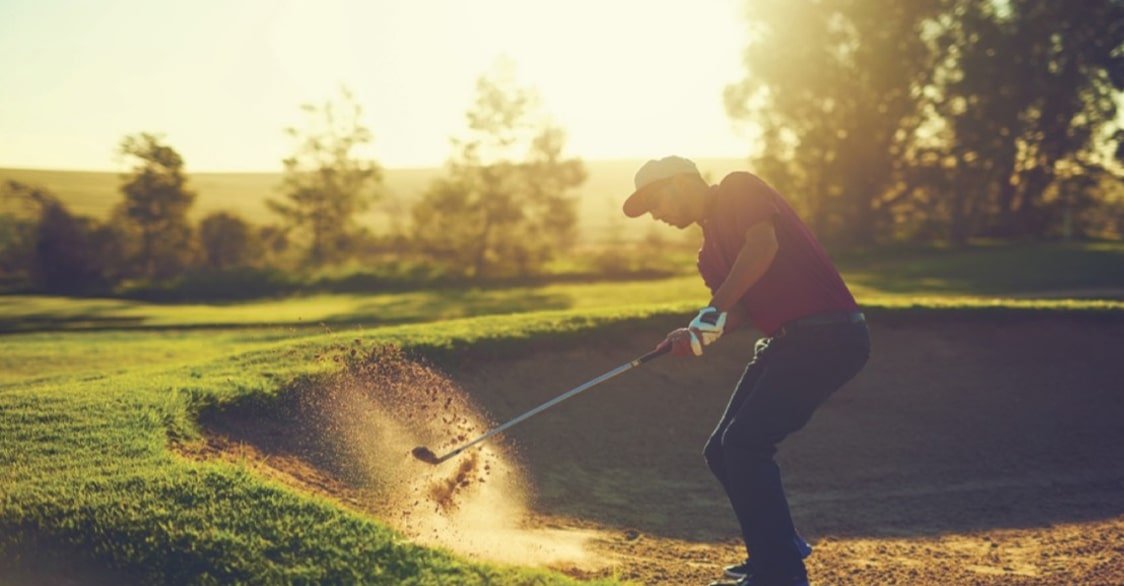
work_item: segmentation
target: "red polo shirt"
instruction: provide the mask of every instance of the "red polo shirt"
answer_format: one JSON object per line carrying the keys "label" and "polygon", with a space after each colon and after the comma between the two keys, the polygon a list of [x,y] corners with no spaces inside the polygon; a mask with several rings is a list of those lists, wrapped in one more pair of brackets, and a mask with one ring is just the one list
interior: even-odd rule
{"label": "red polo shirt", "polygon": [[713,294],[725,280],[739,252],[744,247],[746,230],[758,222],[772,219],[779,247],[772,263],[764,275],[739,300],[753,326],[770,336],[786,322],[815,314],[834,311],[850,311],[858,308],[854,298],[818,240],[779,193],[759,178],[747,172],[735,172],[726,176],[720,184],[710,188],[708,213],[701,223],[704,240],[698,256],[698,271]]}

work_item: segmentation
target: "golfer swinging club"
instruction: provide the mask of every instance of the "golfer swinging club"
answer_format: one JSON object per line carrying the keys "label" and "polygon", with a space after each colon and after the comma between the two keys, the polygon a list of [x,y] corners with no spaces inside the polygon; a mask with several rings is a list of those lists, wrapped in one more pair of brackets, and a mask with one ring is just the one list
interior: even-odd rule
{"label": "golfer swinging club", "polygon": [[703,241],[698,257],[698,269],[713,298],[687,326],[670,332],[658,348],[670,345],[675,356],[699,356],[725,332],[748,322],[763,333],[719,423],[703,450],[706,462],[726,492],[739,523],[747,553],[745,562],[725,568],[729,581],[713,583],[734,586],[805,586],[809,583],[803,559],[812,551],[794,528],[774,456],[778,443],[807,424],[816,408],[862,369],[869,357],[869,331],[853,297],[818,240],[779,193],[752,173],[732,172],[715,187],[707,184],[692,161],[673,156],[647,162],[635,175],[635,192],[624,202],[623,211],[630,218],[646,214],[682,230],[695,222],[703,228]]}

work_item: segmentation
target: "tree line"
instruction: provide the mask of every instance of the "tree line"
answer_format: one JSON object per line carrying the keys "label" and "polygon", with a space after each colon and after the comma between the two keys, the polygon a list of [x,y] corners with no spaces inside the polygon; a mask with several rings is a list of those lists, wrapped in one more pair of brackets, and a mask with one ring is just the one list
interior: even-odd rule
{"label": "tree line", "polygon": [[868,245],[891,240],[946,241],[959,245],[974,237],[1018,238],[1119,236],[1124,230],[1124,136],[1118,110],[1124,85],[1124,4],[1118,0],[910,0],[754,0],[744,3],[751,41],[744,54],[745,79],[727,87],[725,99],[730,116],[760,128],[753,167],[796,201],[819,234],[832,241]]}
{"label": "tree line", "polygon": [[575,240],[577,222],[574,190],[587,178],[583,161],[564,155],[565,133],[545,116],[537,93],[518,84],[512,64],[502,61],[477,80],[475,100],[467,112],[467,131],[452,140],[454,150],[443,175],[407,210],[412,222],[380,235],[358,224],[357,215],[383,198],[381,166],[361,153],[374,137],[362,121],[362,108],[345,87],[338,98],[302,106],[306,125],[284,129],[296,144],[292,154],[284,159],[280,197],[266,202],[278,221],[259,226],[232,212],[213,212],[193,223],[188,215],[196,198],[185,173],[183,157],[158,135],[145,132],[124,137],[117,151],[133,167],[120,178],[121,200],[106,221],[74,215],[46,188],[10,181],[0,187],[0,286],[55,293],[105,293],[129,282],[144,284],[166,283],[188,274],[215,279],[218,274],[265,268],[300,272],[339,264],[351,259],[414,259],[434,272],[454,278],[475,280],[533,275]]}
{"label": "tree line", "polygon": [[[1124,1],[1086,0],[1076,3],[1040,0],[754,0],[744,4],[750,39],[744,55],[745,77],[725,88],[727,114],[756,132],[748,167],[785,193],[828,246],[870,246],[901,241],[962,245],[974,238],[1120,237],[1124,230],[1124,133],[1119,109],[1124,89]],[[516,81],[511,62],[501,62],[479,78],[464,132],[454,138],[444,172],[415,202],[397,210],[393,228],[376,234],[358,224],[357,215],[386,198],[379,163],[361,153],[373,141],[355,97],[344,90],[337,99],[303,106],[305,126],[284,129],[296,146],[285,160],[280,196],[268,203],[276,221],[260,226],[229,212],[213,212],[194,224],[188,217],[195,198],[180,155],[158,135],[143,133],[124,137],[117,150],[133,167],[121,177],[121,201],[106,221],[76,216],[44,188],[10,182],[0,190],[0,285],[52,292],[106,291],[127,282],[160,283],[194,273],[268,267],[297,272],[360,258],[371,264],[407,259],[428,270],[473,280],[535,274],[574,244],[578,219],[574,191],[588,175],[581,159],[564,156],[565,133],[545,116],[539,95]],[[619,269],[623,243],[604,257]]]}

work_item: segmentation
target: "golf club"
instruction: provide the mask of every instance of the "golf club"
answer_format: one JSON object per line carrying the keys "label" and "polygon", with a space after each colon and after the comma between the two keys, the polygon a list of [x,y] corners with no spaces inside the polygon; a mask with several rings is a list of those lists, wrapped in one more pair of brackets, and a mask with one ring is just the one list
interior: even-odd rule
{"label": "golf club", "polygon": [[444,455],[439,457],[426,446],[418,446],[412,450],[412,456],[424,462],[435,465],[446,461],[478,443],[483,441],[496,434],[587,389],[612,378],[646,362],[667,353],[671,350],[671,345],[667,344],[639,357],[564,393],[557,397],[491,430],[466,444],[455,449]]}

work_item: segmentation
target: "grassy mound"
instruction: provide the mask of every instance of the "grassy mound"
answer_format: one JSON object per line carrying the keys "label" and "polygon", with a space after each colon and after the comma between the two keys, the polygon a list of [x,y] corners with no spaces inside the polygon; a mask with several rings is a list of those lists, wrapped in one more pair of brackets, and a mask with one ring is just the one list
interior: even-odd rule
{"label": "grassy mound", "polygon": [[[61,563],[78,552],[96,565],[147,582],[258,582],[430,584],[524,584],[569,583],[569,578],[547,572],[469,563],[443,552],[414,545],[379,522],[255,476],[236,464],[190,462],[169,450],[169,440],[190,441],[198,437],[194,417],[203,408],[236,401],[268,402],[289,382],[330,372],[333,366],[315,358],[325,348],[351,340],[352,334],[326,334],[292,340],[244,341],[243,353],[215,358],[200,350],[200,362],[150,370],[137,363],[122,374],[61,376],[6,385],[0,393],[0,489],[0,556],[13,568]],[[373,342],[396,343],[447,361],[471,345],[476,353],[523,351],[598,327],[653,316],[659,311],[581,315],[551,313],[463,320],[435,326],[407,326],[378,330],[368,337]],[[71,342],[76,356],[85,344],[78,335]]]}

